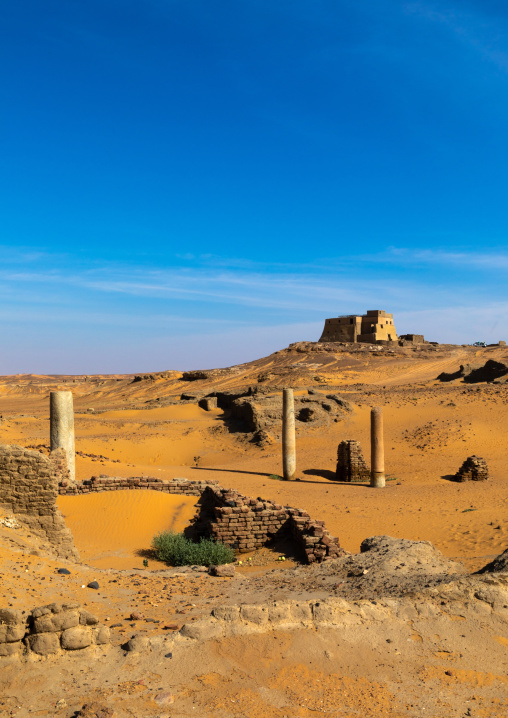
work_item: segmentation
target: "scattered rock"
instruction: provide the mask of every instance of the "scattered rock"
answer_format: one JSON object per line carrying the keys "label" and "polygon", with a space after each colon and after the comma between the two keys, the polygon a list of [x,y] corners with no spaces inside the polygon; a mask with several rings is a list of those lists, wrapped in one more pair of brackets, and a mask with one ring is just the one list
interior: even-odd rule
{"label": "scattered rock", "polygon": [[88,583],[87,586],[89,588],[97,590],[99,589],[99,583],[95,580]]}
{"label": "scattered rock", "polygon": [[130,652],[137,653],[147,651],[149,648],[149,639],[147,636],[137,635],[134,636],[125,644],[124,649]]}
{"label": "scattered rock", "polygon": [[130,620],[138,621],[139,620],[143,620],[145,617],[143,613],[136,611],[130,613]]}
{"label": "scattered rock", "polygon": [[82,708],[78,711],[77,715],[80,718],[116,718],[116,714],[114,710],[100,703],[92,702],[93,703],[84,704]]}
{"label": "scattered rock", "polygon": [[65,568],[59,568],[57,571],[58,574],[65,575],[69,575],[71,574],[70,570],[69,570]]}
{"label": "scattered rock", "polygon": [[159,705],[168,705],[174,703],[174,697],[169,691],[165,691],[156,695],[153,700]]}
{"label": "scattered rock", "polygon": [[227,565],[211,566],[209,568],[209,575],[219,577],[234,577],[236,572],[234,565],[226,564]]}

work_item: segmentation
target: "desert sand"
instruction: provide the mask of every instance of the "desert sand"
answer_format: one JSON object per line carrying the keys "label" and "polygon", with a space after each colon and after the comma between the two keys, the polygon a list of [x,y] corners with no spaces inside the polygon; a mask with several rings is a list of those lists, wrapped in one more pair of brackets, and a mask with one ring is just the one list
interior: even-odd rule
{"label": "desert sand", "polygon": [[[438,382],[440,372],[454,372],[461,364],[508,360],[508,349],[447,346],[358,352],[342,347],[326,352],[317,345],[302,345],[253,362],[192,380],[177,372],[132,376],[57,377],[37,376],[0,377],[0,442],[49,451],[49,390],[70,390],[74,393],[78,480],[98,476],[154,476],[160,478],[216,479],[223,486],[307,510],[313,518],[322,519],[347,551],[357,554],[365,537],[382,535],[430,542],[465,573],[479,569],[508,547],[508,476],[506,470],[506,384]],[[231,638],[188,651],[178,664],[172,658],[156,668],[147,657],[100,658],[100,673],[76,659],[60,673],[56,664],[38,662],[21,676],[10,668],[4,679],[0,715],[69,715],[93,695],[122,715],[310,716],[319,713],[337,716],[500,716],[508,713],[506,673],[507,626],[486,630],[492,651],[480,645],[475,656],[472,648],[482,635],[481,622],[461,638],[452,621],[430,637],[399,623],[392,628],[398,649],[392,649],[379,628],[363,624],[338,642],[335,631],[287,633]],[[81,564],[70,566],[71,577],[55,574],[62,562],[45,556],[43,547],[23,529],[0,528],[1,603],[25,610],[54,601],[79,600],[104,621],[122,624],[115,635],[118,646],[141,626],[127,619],[137,609],[157,621],[179,624],[206,615],[214,605],[243,602],[251,595],[258,601],[316,595],[316,589],[297,589],[287,576],[271,590],[262,577],[299,568],[290,558],[281,567],[279,551],[258,550],[237,569],[238,579],[212,579],[201,572],[171,569],[150,558],[148,568],[141,565],[155,533],[167,529],[183,530],[195,512],[196,497],[174,497],[147,491],[124,491],[80,496],[59,496],[58,504],[81,552]],[[203,410],[194,399],[181,400],[182,393],[199,396],[218,391],[232,391],[252,384],[278,396],[283,386],[293,386],[298,394],[335,392],[352,404],[352,412],[325,427],[300,426],[297,436],[297,482],[281,482],[281,448],[276,429],[261,447],[230,423],[223,409]],[[387,488],[334,482],[337,446],[342,439],[359,439],[369,463],[369,413],[372,406],[384,407]],[[487,459],[489,481],[459,484],[449,479],[472,453]],[[152,704],[150,691],[170,685],[176,702],[164,710]],[[81,588],[94,578],[101,584],[98,592]],[[68,706],[58,710],[53,705],[65,694]],[[157,633],[157,624],[142,625],[149,635]]]}

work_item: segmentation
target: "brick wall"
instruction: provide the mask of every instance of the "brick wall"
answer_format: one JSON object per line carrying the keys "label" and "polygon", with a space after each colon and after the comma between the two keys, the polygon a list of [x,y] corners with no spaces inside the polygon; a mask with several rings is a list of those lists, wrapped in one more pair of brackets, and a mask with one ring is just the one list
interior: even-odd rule
{"label": "brick wall", "polygon": [[344,440],[338,446],[336,474],[336,480],[345,482],[366,481],[370,481],[370,471],[365,461],[361,448],[360,442],[353,440]]}
{"label": "brick wall", "polygon": [[199,496],[198,511],[186,533],[190,537],[197,539],[202,536],[210,537],[234,548],[241,554],[266,545],[275,539],[291,539],[301,548],[301,559],[310,563],[343,555],[338,538],[332,537],[325,527],[323,521],[312,520],[307,512],[300,509],[282,506],[269,501],[247,497],[233,490],[221,488],[217,481],[192,481],[182,478],[167,481],[152,477],[135,477],[123,478],[101,476],[73,484],[65,481],[59,486],[59,493],[69,495],[118,490],[153,490],[173,494]]}
{"label": "brick wall", "polygon": [[0,445],[0,507],[12,513],[35,534],[48,540],[50,549],[60,557],[79,561],[79,556],[74,544],[72,534],[66,526],[62,515],[56,505],[59,482],[68,482],[68,473],[63,450],[57,450],[48,457],[36,451],[30,450],[14,445]]}
{"label": "brick wall", "polygon": [[300,509],[280,505],[266,500],[249,498],[233,490],[216,487],[206,487],[198,503],[199,508],[190,528],[185,532],[194,539],[203,536],[210,537],[234,548],[240,553],[249,552],[277,539],[291,539],[301,548],[301,559],[310,563],[335,558],[344,554],[339,544],[339,539],[331,536],[325,527],[323,521],[312,520],[307,512]]}
{"label": "brick wall", "polygon": [[78,482],[61,481],[58,492],[64,495],[73,495],[118,490],[137,490],[148,489],[173,494],[201,496],[206,487],[210,486],[215,487],[219,486],[218,482],[209,480],[197,481],[192,481],[182,478],[166,481],[159,478],[149,477],[113,477],[101,476]]}
{"label": "brick wall", "polygon": [[473,455],[466,459],[455,476],[455,481],[462,482],[471,480],[476,481],[488,480],[488,468],[486,462],[483,458]]}

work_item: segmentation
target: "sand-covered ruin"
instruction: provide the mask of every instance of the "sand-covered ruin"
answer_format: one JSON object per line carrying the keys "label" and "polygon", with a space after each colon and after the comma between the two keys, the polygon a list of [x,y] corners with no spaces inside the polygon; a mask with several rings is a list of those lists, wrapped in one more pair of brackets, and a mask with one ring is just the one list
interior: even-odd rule
{"label": "sand-covered ruin", "polygon": [[[394,347],[343,343],[300,343],[255,362],[227,369],[124,376],[82,377],[0,377],[0,444],[3,469],[0,486],[0,558],[3,572],[0,593],[0,716],[31,715],[202,716],[289,718],[295,716],[501,716],[508,712],[506,666],[508,640],[507,507],[503,428],[506,417],[505,385],[489,375],[472,383],[457,367],[505,364],[508,356],[502,346],[482,348],[419,344]],[[151,558],[149,544],[154,534],[167,528],[207,533],[236,542],[239,552],[232,576],[213,576],[203,567],[170,568]],[[59,451],[50,452],[49,391],[70,391],[75,403],[76,483],[67,474]],[[295,394],[296,481],[282,481],[282,387],[292,386]],[[369,487],[370,411],[375,405],[383,408],[386,486],[377,490]]]}

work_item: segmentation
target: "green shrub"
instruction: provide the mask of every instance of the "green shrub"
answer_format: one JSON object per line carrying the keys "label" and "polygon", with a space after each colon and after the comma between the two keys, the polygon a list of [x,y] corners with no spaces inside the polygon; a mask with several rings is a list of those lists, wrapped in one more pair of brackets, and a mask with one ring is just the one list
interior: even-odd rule
{"label": "green shrub", "polygon": [[201,565],[206,566],[230,563],[235,560],[234,549],[209,539],[201,538],[198,544],[187,538],[183,534],[167,531],[156,535],[151,542],[157,559],[174,566],[191,565]]}

